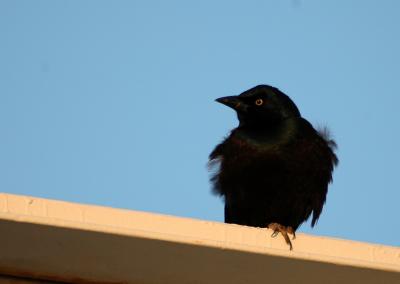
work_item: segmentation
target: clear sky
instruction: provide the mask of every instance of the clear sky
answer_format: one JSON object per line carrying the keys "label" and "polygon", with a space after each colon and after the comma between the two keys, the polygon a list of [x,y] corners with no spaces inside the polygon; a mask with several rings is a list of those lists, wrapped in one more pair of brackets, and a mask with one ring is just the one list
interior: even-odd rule
{"label": "clear sky", "polygon": [[290,96],[300,108],[302,115],[315,125],[328,125],[339,146],[338,155],[340,159],[322,216],[314,230],[306,223],[299,230],[308,233],[400,246],[400,174],[399,170],[400,152],[399,114],[400,90],[400,1],[289,1],[2,1],[0,6],[0,191],[76,202],[147,211],[217,221],[223,221],[223,205],[221,200],[211,194],[206,165],[208,155],[213,148],[237,123],[235,112],[213,101],[218,97],[238,94],[258,84],[270,84],[279,88]]}

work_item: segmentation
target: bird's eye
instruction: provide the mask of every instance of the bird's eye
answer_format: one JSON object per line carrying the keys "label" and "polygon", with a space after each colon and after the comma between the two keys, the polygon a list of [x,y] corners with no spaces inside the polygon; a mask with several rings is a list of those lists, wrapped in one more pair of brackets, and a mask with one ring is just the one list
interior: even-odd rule
{"label": "bird's eye", "polygon": [[255,102],[255,103],[257,106],[261,106],[263,104],[263,100],[261,99],[257,99]]}

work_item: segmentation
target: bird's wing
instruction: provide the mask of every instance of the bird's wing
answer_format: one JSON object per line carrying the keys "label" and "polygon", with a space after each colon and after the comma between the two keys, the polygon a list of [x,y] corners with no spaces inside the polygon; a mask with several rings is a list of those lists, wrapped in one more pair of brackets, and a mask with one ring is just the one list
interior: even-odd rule
{"label": "bird's wing", "polygon": [[220,171],[221,161],[221,160],[223,156],[225,145],[227,142],[227,137],[222,143],[218,144],[210,154],[209,157],[208,168],[211,173],[210,182],[211,180],[212,188],[212,192],[215,194],[219,195],[223,195],[222,191],[221,190],[219,181],[218,176]]}
{"label": "bird's wing", "polygon": [[338,161],[337,157],[334,152],[337,144],[329,137],[329,133],[326,128],[322,131],[316,131],[310,124],[302,131],[303,135],[296,143],[294,155],[299,155],[298,158],[292,159],[295,161],[303,161],[297,165],[297,170],[303,173],[299,176],[302,180],[297,182],[302,185],[304,191],[309,195],[312,212],[313,213],[311,226],[315,225],[322,211],[323,206],[325,202],[328,188],[328,184],[332,181],[332,172]]}

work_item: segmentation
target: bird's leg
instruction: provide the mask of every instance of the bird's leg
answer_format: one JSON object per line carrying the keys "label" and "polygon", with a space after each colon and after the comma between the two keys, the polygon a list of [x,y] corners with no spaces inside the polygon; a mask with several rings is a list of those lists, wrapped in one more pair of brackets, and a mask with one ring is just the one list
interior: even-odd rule
{"label": "bird's leg", "polygon": [[273,230],[271,237],[275,237],[279,234],[277,233],[281,233],[285,240],[288,245],[289,245],[291,251],[293,248],[293,247],[289,237],[288,234],[293,234],[293,240],[295,237],[295,233],[292,227],[288,226],[289,227],[286,227],[277,223],[270,223],[268,226],[269,229]]}
{"label": "bird's leg", "polygon": [[289,227],[286,227],[287,231],[288,234],[292,234],[293,235],[292,240],[296,239],[296,235],[295,232],[291,226],[287,226]]}

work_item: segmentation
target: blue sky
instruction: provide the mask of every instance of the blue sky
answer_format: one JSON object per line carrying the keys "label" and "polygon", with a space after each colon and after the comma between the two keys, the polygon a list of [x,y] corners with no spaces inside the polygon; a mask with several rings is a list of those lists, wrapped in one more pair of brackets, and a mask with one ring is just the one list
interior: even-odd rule
{"label": "blue sky", "polygon": [[400,1],[291,1],[0,1],[0,191],[84,203],[139,210],[217,221],[223,221],[223,205],[221,200],[211,194],[206,165],[209,152],[238,123],[233,111],[213,101],[218,97],[237,94],[260,83],[274,85],[289,95],[296,103],[305,117],[316,126],[328,125],[339,146],[338,155],[340,159],[322,216],[314,230],[306,223],[300,228],[301,232],[400,246],[399,206],[400,116],[398,111],[400,88]]}

